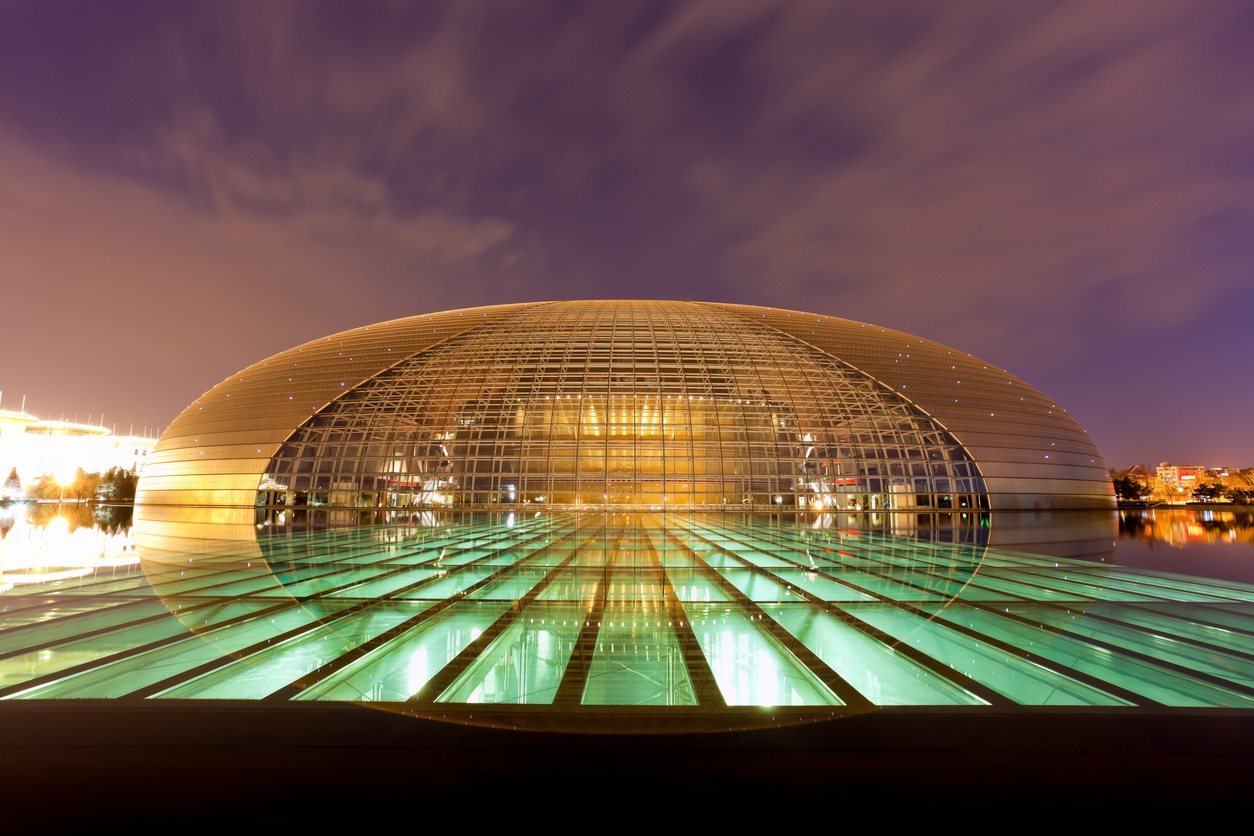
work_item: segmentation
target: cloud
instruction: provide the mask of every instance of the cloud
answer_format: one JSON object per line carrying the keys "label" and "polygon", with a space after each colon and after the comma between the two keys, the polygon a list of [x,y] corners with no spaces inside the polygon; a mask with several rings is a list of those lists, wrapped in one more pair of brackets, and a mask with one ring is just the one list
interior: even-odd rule
{"label": "cloud", "polygon": [[7,237],[0,268],[33,278],[13,292],[50,320],[58,308],[39,289],[55,288],[76,322],[145,312],[144,340],[126,343],[170,375],[179,344],[231,336],[220,363],[241,363],[304,338],[405,312],[535,299],[629,295],[775,304],[878,322],[961,346],[1017,370],[1101,353],[1110,334],[1171,333],[1184,342],[1247,284],[1254,200],[1254,56],[1244,42],[1254,15],[1241,4],[1168,2],[1008,4],[977,2],[802,3],[714,0],[704,3],[448,3],[396,4],[220,3],[159,5],[124,15],[90,6],[69,19],[45,2],[0,8],[0,215]]}
{"label": "cloud", "polygon": [[[845,122],[845,133],[865,137],[844,157],[810,160],[803,154],[771,154],[755,143],[689,161],[682,181],[703,209],[690,240],[717,251],[726,276],[747,296],[770,282],[771,292],[810,307],[892,317],[934,333],[948,319],[958,334],[997,311],[1006,330],[988,332],[991,345],[1015,334],[1049,339],[1046,328],[1032,329],[1032,319],[1081,309],[1103,285],[1120,288],[1121,313],[1139,327],[1183,324],[1241,280],[1243,276],[1198,250],[1199,236],[1216,214],[1251,215],[1249,176],[1234,178],[1221,159],[1232,130],[1249,137],[1254,100],[1248,90],[1230,90],[1221,109],[1203,91],[1223,77],[1222,56],[1206,57],[1212,25],[1198,23],[1196,9],[1178,4],[1136,4],[1137,11],[1072,2],[1042,7],[946,6],[943,14],[919,6],[915,19],[899,26],[895,5],[876,12],[809,5],[785,6],[746,55],[766,103],[744,132],[796,147],[793,127]],[[672,38],[667,48],[681,53],[689,46]]]}
{"label": "cloud", "polygon": [[[62,393],[71,392],[85,405],[117,415],[144,412],[155,425],[223,376],[267,354],[321,334],[388,317],[414,304],[413,312],[456,306],[461,265],[511,240],[513,224],[494,218],[474,218],[436,211],[399,215],[380,205],[362,212],[372,188],[328,170],[289,178],[260,177],[246,169],[206,156],[193,158],[212,196],[212,211],[144,183],[102,173],[75,169],[0,135],[0,156],[6,160],[6,176],[0,179],[0,228],[5,229],[0,265],[6,310],[22,312],[7,322],[4,336],[21,358],[6,366],[5,390],[31,395],[32,409],[75,409]],[[119,380],[99,371],[101,361],[126,369]]]}

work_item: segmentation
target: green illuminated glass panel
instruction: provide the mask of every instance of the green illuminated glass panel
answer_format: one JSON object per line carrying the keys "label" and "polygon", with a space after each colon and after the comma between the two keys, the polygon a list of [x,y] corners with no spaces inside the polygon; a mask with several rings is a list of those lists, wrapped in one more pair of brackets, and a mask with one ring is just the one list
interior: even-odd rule
{"label": "green illuminated glass panel", "polygon": [[985,642],[974,640],[931,620],[894,606],[849,604],[841,607],[845,611],[961,674],[1018,703],[1036,705],[1127,705],[1125,701],[1038,664]]}
{"label": "green illuminated glass panel", "polygon": [[503,603],[466,601],[455,604],[332,674],[296,697],[302,700],[405,701],[414,695],[468,645],[494,623],[507,608]]}
{"label": "green illuminated glass panel", "polygon": [[655,609],[607,608],[597,638],[596,647],[582,699],[586,705],[696,705],[697,701],[674,625],[676,615]]}
{"label": "green illuminated glass panel", "polygon": [[552,703],[560,684],[576,639],[583,627],[586,610],[575,605],[537,605],[529,608],[509,625],[456,681],[438,698],[437,702],[543,704]]}
{"label": "green illuminated glass panel", "polygon": [[243,650],[305,626],[314,621],[330,617],[344,605],[326,604],[309,604],[292,607],[201,633],[191,634],[186,639],[126,657],[21,693],[20,698],[103,698],[118,697],[180,674],[188,669],[238,653]]}
{"label": "green illuminated glass panel", "polygon": [[185,699],[260,699],[325,667],[330,671],[339,657],[418,614],[425,606],[420,603],[412,606],[385,604],[354,613],[236,661],[224,667],[158,693],[157,697]]}
{"label": "green illuminated glass panel", "polygon": [[825,684],[779,643],[755,620],[738,611],[727,612],[720,608],[686,604],[685,608],[698,641],[727,705],[743,706],[756,705],[762,706],[843,705],[841,701]]}
{"label": "green illuminated glass panel", "polygon": [[785,629],[813,652],[847,682],[875,705],[966,705],[985,704],[982,700],[933,671],[913,661],[894,648],[883,644],[819,607],[803,604],[768,607],[767,612]]}

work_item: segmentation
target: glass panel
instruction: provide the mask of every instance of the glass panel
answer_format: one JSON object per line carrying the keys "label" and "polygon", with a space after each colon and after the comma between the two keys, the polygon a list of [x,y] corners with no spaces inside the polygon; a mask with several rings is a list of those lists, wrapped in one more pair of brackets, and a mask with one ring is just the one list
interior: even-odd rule
{"label": "glass panel", "polygon": [[674,613],[657,613],[654,609],[615,607],[605,611],[582,700],[585,705],[696,705],[697,701],[674,624],[678,619]]}
{"label": "glass panel", "polygon": [[924,617],[893,606],[852,604],[841,606],[846,612],[948,666],[965,676],[1021,704],[1044,705],[1123,705],[1129,703],[1036,663],[977,640],[973,640]]}
{"label": "glass panel", "polygon": [[791,706],[838,705],[843,704],[826,685],[763,629],[758,621],[739,613],[685,604],[685,612],[727,705]]}
{"label": "glass panel", "polygon": [[890,647],[879,642],[828,612],[812,605],[781,605],[766,610],[773,618],[852,686],[875,705],[911,705],[986,704],[982,700]]}
{"label": "glass panel", "polygon": [[426,683],[504,613],[507,606],[494,602],[459,602],[328,677],[295,698],[305,700],[404,701],[420,691]]}
{"label": "glass panel", "polygon": [[507,627],[460,677],[438,698],[437,702],[548,704],[555,697],[576,639],[583,627],[586,610],[577,606],[549,604],[530,607]]}

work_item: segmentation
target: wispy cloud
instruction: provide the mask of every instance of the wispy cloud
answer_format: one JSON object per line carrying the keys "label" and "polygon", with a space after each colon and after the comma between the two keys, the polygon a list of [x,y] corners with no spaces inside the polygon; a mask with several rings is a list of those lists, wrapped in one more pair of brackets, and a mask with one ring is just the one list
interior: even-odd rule
{"label": "wispy cloud", "polygon": [[[717,299],[813,309],[903,328],[986,355],[1031,378],[1031,369],[1124,350],[1114,339],[1151,331],[1202,336],[1246,289],[1254,211],[1254,63],[1247,45],[1254,15],[1244,4],[1222,2],[826,3],[715,0],[689,3],[203,3],[115,8],[18,2],[0,5],[0,212],[4,287],[37,315],[15,328],[34,340],[42,317],[60,316],[95,334],[101,318],[145,323],[126,343],[146,367],[212,384],[220,365],[244,362],[300,339],[400,313],[529,299],[621,295]],[[204,372],[183,345],[221,345],[226,330],[232,339]]]}

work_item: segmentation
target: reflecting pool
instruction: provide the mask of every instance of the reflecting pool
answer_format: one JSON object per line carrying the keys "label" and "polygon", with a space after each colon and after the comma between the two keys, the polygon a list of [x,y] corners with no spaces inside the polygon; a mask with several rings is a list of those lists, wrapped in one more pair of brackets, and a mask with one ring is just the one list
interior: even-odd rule
{"label": "reflecting pool", "polygon": [[[1211,707],[1254,708],[1254,551],[1244,518],[1187,511],[1106,514],[764,517],[699,515],[548,514],[410,518],[385,524],[320,529],[315,523],[259,526],[250,537],[182,538],[171,525],[152,530],[19,508],[0,522],[0,699],[348,701],[421,716],[500,726],[580,730],[726,729],[837,718],[889,706]],[[1192,561],[1189,536],[1231,552]]]}

